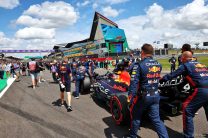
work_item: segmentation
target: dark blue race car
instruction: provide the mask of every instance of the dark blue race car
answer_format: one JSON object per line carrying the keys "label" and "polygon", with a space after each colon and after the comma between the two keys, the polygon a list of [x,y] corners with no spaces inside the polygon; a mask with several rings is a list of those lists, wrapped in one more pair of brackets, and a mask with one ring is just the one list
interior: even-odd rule
{"label": "dark blue race car", "polygon": [[[130,115],[129,108],[129,103],[127,102],[128,92],[128,87],[125,85],[121,83],[117,82],[112,78],[113,74],[108,72],[104,75],[95,75],[94,79],[94,83],[92,84],[90,89],[93,93],[93,97],[94,97],[100,101],[104,101],[110,108],[111,113],[114,120],[115,120],[116,124],[126,124],[126,122],[129,122]],[[169,81],[165,82],[161,84],[159,84],[159,90],[161,98],[160,106],[163,110],[172,114],[172,115],[176,115],[181,109],[181,105],[184,100],[189,96],[192,91],[192,89],[188,83],[181,77],[179,77]]]}

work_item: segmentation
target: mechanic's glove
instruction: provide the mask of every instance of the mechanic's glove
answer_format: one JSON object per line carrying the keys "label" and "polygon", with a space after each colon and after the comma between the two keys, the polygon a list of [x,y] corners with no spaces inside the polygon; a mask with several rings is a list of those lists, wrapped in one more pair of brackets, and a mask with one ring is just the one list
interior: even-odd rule
{"label": "mechanic's glove", "polygon": [[127,99],[127,101],[130,107],[133,103],[135,97],[136,99],[136,96],[135,96],[131,94],[130,94]]}
{"label": "mechanic's glove", "polygon": [[127,99],[127,103],[131,103],[130,102],[132,98],[132,95],[128,95]]}

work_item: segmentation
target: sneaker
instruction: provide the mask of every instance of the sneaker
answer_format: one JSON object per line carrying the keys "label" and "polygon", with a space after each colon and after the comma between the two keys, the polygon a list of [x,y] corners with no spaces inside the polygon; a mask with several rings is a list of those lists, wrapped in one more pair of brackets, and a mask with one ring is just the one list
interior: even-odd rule
{"label": "sneaker", "polygon": [[36,87],[34,85],[33,87],[34,91]]}
{"label": "sneaker", "polygon": [[41,81],[38,82],[41,83]]}
{"label": "sneaker", "polygon": [[72,111],[72,107],[70,106],[67,107],[67,112],[68,112]]}
{"label": "sneaker", "polygon": [[79,96],[74,97],[77,99],[79,99]]}

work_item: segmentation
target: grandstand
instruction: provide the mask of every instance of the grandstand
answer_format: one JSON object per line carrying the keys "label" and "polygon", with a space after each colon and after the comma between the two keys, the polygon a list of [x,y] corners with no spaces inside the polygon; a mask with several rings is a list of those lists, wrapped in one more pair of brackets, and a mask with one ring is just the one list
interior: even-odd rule
{"label": "grandstand", "polygon": [[95,13],[91,30],[90,37],[87,39],[82,40],[65,44],[58,44],[54,46],[55,53],[49,55],[52,57],[56,57],[63,56],[71,58],[74,57],[84,57],[86,56],[96,58],[109,56],[116,55],[127,52],[130,50],[128,46],[128,45],[124,30],[119,28],[117,24],[97,12],[95,12]]}

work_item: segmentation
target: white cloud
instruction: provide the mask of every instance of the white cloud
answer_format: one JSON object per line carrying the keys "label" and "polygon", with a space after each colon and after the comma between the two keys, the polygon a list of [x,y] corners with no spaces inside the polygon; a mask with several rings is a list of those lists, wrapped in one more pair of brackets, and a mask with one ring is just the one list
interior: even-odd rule
{"label": "white cloud", "polygon": [[[48,50],[52,49],[56,42],[55,39],[29,39],[31,40],[18,39],[19,43],[17,47],[9,47],[11,48],[10,49],[21,50],[21,49],[26,50],[24,49],[29,50],[43,50],[50,49]],[[8,56],[12,55],[10,56],[20,57],[22,58],[26,56],[43,56],[47,54],[48,53],[13,53],[9,54],[8,52],[7,56]],[[8,47],[4,49],[9,49]]]}
{"label": "white cloud", "polygon": [[130,0],[106,0],[106,3],[115,4],[124,3]]}
{"label": "white cloud", "polygon": [[200,31],[204,34],[207,34],[208,36],[208,29],[204,29]]}
{"label": "white cloud", "polygon": [[[64,27],[70,26],[75,24],[79,17],[79,13],[75,11],[75,10],[70,4],[60,1],[58,2],[45,2],[41,4],[32,5],[26,10],[24,12],[16,21],[16,25],[21,25],[25,26],[25,27],[18,30],[15,34],[15,38],[11,39],[6,37],[4,33],[0,32],[0,44],[1,48],[8,49],[8,47],[12,49],[52,49],[55,44],[58,43],[64,42],[75,41],[82,39],[84,39],[88,37],[88,35],[84,35],[79,33],[74,32],[70,32],[66,33],[65,31],[60,33],[59,32]],[[15,55],[18,56],[25,56],[22,54],[18,54],[20,55]],[[36,54],[31,54],[34,55],[38,55]],[[57,36],[56,32],[58,32]]]}
{"label": "white cloud", "polygon": [[161,41],[160,47],[162,47],[164,43],[171,42],[173,43],[175,47],[180,47],[184,43],[189,43],[193,44],[197,42],[202,43],[203,41],[207,41],[208,27],[208,5],[205,5],[204,0],[195,0],[193,2],[181,7],[175,9],[169,10],[164,10],[164,8],[156,3],[152,5],[146,10],[146,14],[142,16],[136,16],[125,19],[118,21],[119,27],[124,29],[126,33],[128,43],[131,48],[136,48],[140,47],[144,43],[152,43],[157,40],[157,41]]}
{"label": "white cloud", "polygon": [[108,6],[103,8],[102,7],[102,11],[104,15],[104,16],[111,17],[115,17],[119,15],[122,11],[117,11],[119,10],[114,9],[110,6]]}
{"label": "white cloud", "polygon": [[16,24],[25,26],[25,28],[18,30],[15,35],[17,38],[26,39],[51,39],[55,37],[55,31],[60,28],[66,27],[72,25],[74,25],[77,21],[79,17],[79,13],[75,11],[74,7],[71,6],[71,4],[63,2],[64,1],[50,2],[46,1],[41,4],[32,5],[26,10],[23,13],[16,21]]}
{"label": "white cloud", "polygon": [[208,6],[206,5],[205,4],[204,0],[196,0],[186,5],[185,6],[174,10],[164,11],[163,7],[162,7],[157,4],[156,3],[151,6],[150,7],[147,11],[147,17],[149,20],[145,25],[145,27],[164,28],[165,27],[171,28],[170,27],[187,30],[196,30],[201,29],[208,28],[208,23],[207,25],[208,17]]}
{"label": "white cloud", "polygon": [[15,35],[17,38],[24,39],[50,39],[54,38],[55,34],[55,29],[46,29],[40,28],[30,27],[26,27],[26,28],[18,30]]}
{"label": "white cloud", "polygon": [[180,33],[176,33],[164,32],[162,36],[165,40],[168,39],[178,38],[181,34]]}
{"label": "white cloud", "polygon": [[12,9],[18,6],[19,4],[19,0],[0,0],[0,7],[2,7],[8,9]]}
{"label": "white cloud", "polygon": [[93,3],[93,6],[92,4],[93,9],[95,9],[99,6],[98,5],[97,3]]}
{"label": "white cloud", "polygon": [[3,32],[0,32],[0,45],[1,49],[11,49],[19,47],[20,44],[21,46],[21,41],[18,39],[7,38]]}
{"label": "white cloud", "polygon": [[79,7],[83,7],[86,6],[90,4],[90,1],[89,0],[85,0],[85,1],[81,3],[82,2],[78,2],[76,5]]}
{"label": "white cloud", "polygon": [[26,44],[26,49],[52,49],[56,42],[56,40],[54,39],[35,39],[26,41],[25,40]]}
{"label": "white cloud", "polygon": [[63,1],[53,2],[47,2],[49,1],[45,2],[40,5],[38,4],[30,6],[26,11],[24,11],[23,15],[18,18],[16,22],[17,24],[33,27],[52,28],[62,28],[62,27],[75,24],[79,16],[79,13],[75,11],[74,7],[72,7],[69,3],[61,2]]}
{"label": "white cloud", "polygon": [[[13,39],[7,38],[3,32],[0,32],[0,45],[1,49],[7,49],[5,50],[12,49],[10,50],[15,49],[15,50],[26,49],[30,50],[33,49],[52,49],[54,45],[58,43],[62,43],[78,41],[85,39],[90,36],[88,35],[90,34],[85,34],[77,32],[69,32],[57,31],[54,38],[50,39],[24,39],[17,38]],[[33,56],[40,55],[40,53],[32,53],[26,54],[28,53],[21,54],[17,54],[11,53],[13,54],[7,54],[8,57],[10,55],[18,57],[23,57],[27,55]],[[42,56],[46,54],[47,53],[41,53]],[[36,36],[34,37],[36,38]]]}
{"label": "white cloud", "polygon": [[17,20],[16,23],[27,26],[32,27],[50,28],[60,28],[66,26],[66,21],[64,20],[60,20],[54,21],[50,19],[42,18],[43,19],[34,18],[30,16],[26,15],[24,15],[20,16]]}
{"label": "white cloud", "polygon": [[[33,49],[35,50],[39,49],[52,49],[56,42],[56,40],[54,39],[29,39],[29,40],[14,38],[7,38],[3,32],[0,32],[0,48],[3,50],[22,50],[26,49],[30,50]],[[40,57],[40,53],[9,53],[5,55],[8,56],[10,56],[23,57],[27,55],[31,56],[35,56],[39,55]],[[47,53],[41,53],[42,56],[46,54]]]}

